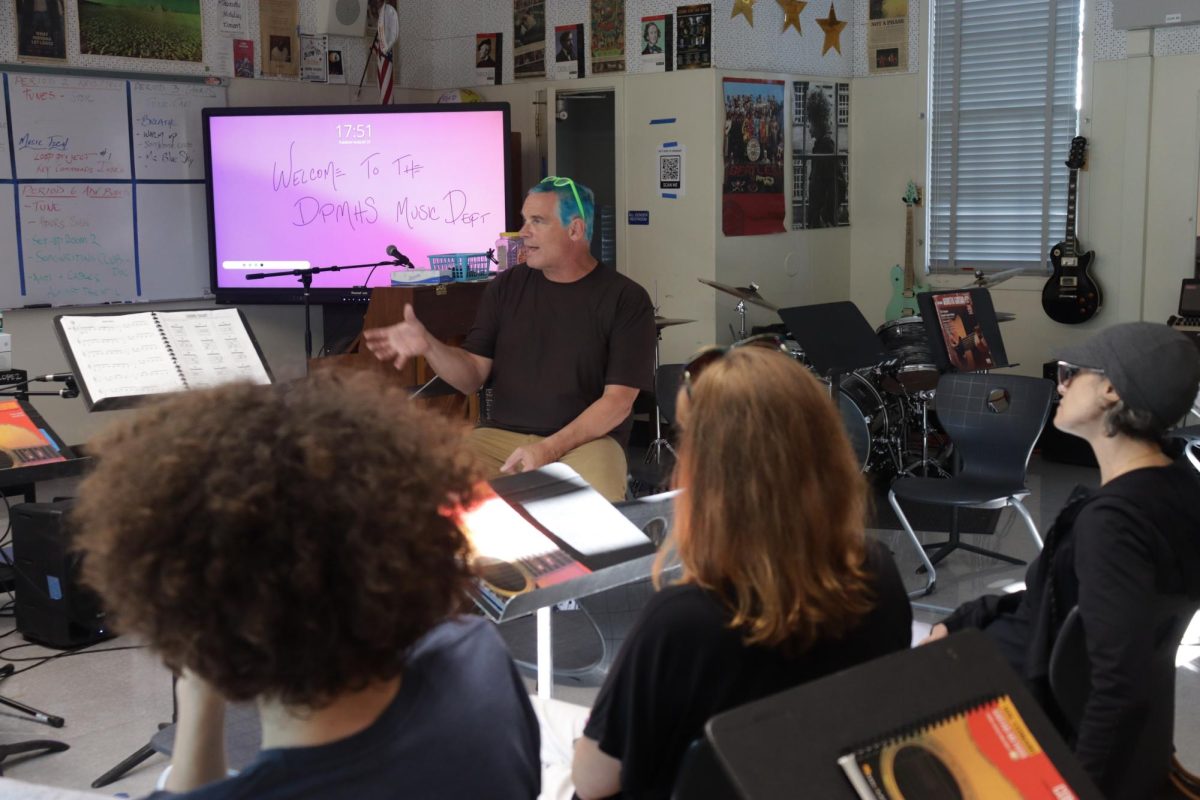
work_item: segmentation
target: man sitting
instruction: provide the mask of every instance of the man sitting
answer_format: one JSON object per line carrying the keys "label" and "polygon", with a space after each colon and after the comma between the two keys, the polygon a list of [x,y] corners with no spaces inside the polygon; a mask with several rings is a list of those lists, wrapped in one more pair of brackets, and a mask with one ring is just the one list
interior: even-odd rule
{"label": "man sitting", "polygon": [[[447,515],[448,508],[471,499],[476,472],[455,428],[419,409],[377,377],[354,373],[277,386],[236,385],[173,396],[124,421],[93,444],[100,463],[82,484],[76,512],[77,544],[84,554],[84,580],[98,590],[121,630],[140,635],[177,674],[178,722],[168,790],[196,798],[441,797],[533,798],[539,793],[538,731],[528,699],[503,643],[484,619],[453,617],[468,579],[468,542]],[[226,777],[223,734],[225,702],[255,700],[262,722],[262,753],[236,777]]]}
{"label": "man sitting", "polygon": [[363,332],[365,341],[376,357],[402,368],[409,358],[422,355],[441,378],[466,395],[474,392],[491,379],[494,401],[490,419],[470,437],[471,446],[494,472],[528,471],[558,460],[567,463],[611,501],[624,498],[626,465],[624,450],[632,424],[632,407],[639,390],[652,389],[655,338],[654,309],[643,287],[593,258],[589,250],[595,209],[592,191],[568,178],[550,177],[529,191],[522,209],[526,263],[502,273],[486,289],[473,326],[461,349],[435,340],[407,306],[402,323]]}

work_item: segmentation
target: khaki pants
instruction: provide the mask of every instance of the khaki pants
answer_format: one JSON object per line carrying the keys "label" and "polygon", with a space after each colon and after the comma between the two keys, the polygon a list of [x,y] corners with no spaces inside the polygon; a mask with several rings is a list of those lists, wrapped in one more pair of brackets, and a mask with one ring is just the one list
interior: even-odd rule
{"label": "khaki pants", "polygon": [[[627,467],[624,451],[611,437],[606,436],[586,443],[567,453],[560,460],[579,473],[584,480],[611,502],[617,502],[625,498]],[[487,479],[500,476],[500,468],[516,448],[541,441],[544,437],[519,433],[493,428],[481,428],[473,429],[468,438],[468,446],[488,470]]]}

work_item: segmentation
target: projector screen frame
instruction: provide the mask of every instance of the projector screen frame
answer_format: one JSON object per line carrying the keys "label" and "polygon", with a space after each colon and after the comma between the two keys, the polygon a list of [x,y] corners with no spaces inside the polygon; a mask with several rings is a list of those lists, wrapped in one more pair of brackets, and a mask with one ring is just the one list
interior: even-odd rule
{"label": "projector screen frame", "polygon": [[[214,117],[267,116],[334,116],[340,114],[367,115],[375,114],[464,113],[487,111],[501,111],[503,116],[504,144],[504,231],[516,230],[520,219],[518,194],[513,191],[514,183],[520,177],[515,174],[512,147],[511,105],[507,102],[477,102],[473,103],[433,103],[380,105],[215,107],[202,109],[202,121],[205,167],[205,182],[210,283],[217,304],[257,305],[300,304],[304,302],[303,289],[298,278],[294,287],[226,288],[218,286],[218,275],[210,121]],[[371,288],[351,288],[313,287],[310,291],[310,303],[323,305],[364,304],[370,300]],[[324,267],[331,264],[311,264]]]}

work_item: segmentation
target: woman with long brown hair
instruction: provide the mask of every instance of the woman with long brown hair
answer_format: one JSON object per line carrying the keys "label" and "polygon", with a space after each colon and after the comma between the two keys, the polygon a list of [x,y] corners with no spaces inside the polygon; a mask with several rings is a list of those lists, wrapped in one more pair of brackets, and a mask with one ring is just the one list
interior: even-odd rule
{"label": "woman with long brown hair", "polygon": [[911,639],[911,606],[888,550],[864,537],[865,483],[826,387],[799,364],[783,355],[776,343],[767,347],[741,346],[705,351],[688,364],[678,412],[683,426],[675,483],[684,490],[677,503],[672,545],[682,566],[682,579],[658,592],[642,611],[600,693],[574,754],[573,777],[579,797],[669,797],[685,750],[713,714],[909,646]]}

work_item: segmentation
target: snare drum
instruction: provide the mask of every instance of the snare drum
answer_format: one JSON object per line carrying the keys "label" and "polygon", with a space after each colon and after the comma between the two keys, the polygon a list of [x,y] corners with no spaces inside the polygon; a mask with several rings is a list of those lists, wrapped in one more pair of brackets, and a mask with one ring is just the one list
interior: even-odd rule
{"label": "snare drum", "polygon": [[902,317],[885,323],[876,331],[891,359],[897,360],[897,365],[881,371],[881,385],[886,391],[896,394],[911,394],[919,391],[935,389],[939,378],[939,374],[930,350],[922,318],[918,316]]}

